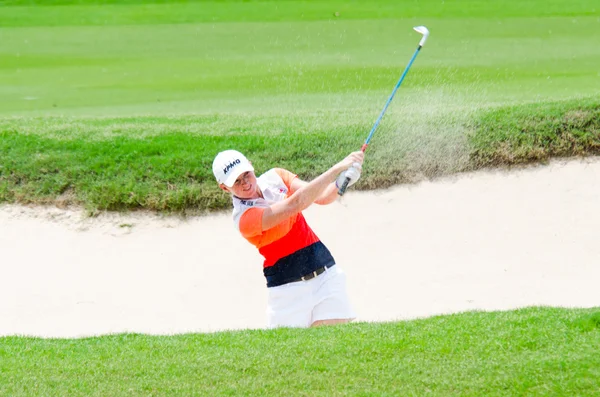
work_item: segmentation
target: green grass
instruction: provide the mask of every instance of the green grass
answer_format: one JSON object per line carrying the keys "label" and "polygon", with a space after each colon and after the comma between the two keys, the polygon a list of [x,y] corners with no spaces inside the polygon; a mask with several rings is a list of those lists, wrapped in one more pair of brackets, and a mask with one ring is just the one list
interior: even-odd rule
{"label": "green grass", "polygon": [[[0,19],[2,26],[59,26],[149,24],[246,21],[258,22],[289,21],[314,21],[339,19],[432,18],[481,17],[519,17],[536,15],[541,17],[556,16],[598,16],[600,8],[594,1],[567,2],[563,0],[547,0],[542,8],[537,1],[521,1],[510,0],[502,3],[483,0],[451,1],[428,0],[424,1],[406,0],[401,2],[385,1],[369,2],[337,0],[320,1],[314,0],[211,0],[154,0],[150,1],[132,0],[0,0],[0,5],[11,6],[5,9]],[[64,6],[69,6],[68,12],[63,11]],[[30,7],[37,6],[34,13]]]}
{"label": "green grass", "polygon": [[[213,154],[227,147],[234,147],[250,155],[257,171],[264,171],[274,164],[293,170],[306,179],[311,179],[338,160],[340,154],[353,150],[363,135],[365,126],[349,118],[327,119],[325,115],[313,114],[279,121],[275,118],[189,116],[166,120],[161,118],[105,119],[71,121],[60,119],[17,119],[0,123],[0,152],[4,153],[0,171],[0,201],[29,203],[84,204],[89,211],[104,210],[145,209],[194,213],[227,208],[231,200],[217,189],[211,169]],[[359,189],[379,188],[478,168],[549,160],[549,157],[600,154],[600,101],[596,99],[508,107],[473,113],[468,124],[459,119],[449,123],[447,118],[412,124],[419,138],[392,131],[374,141]],[[279,125],[278,129],[265,132],[260,128],[265,125]],[[450,134],[462,130],[463,142]],[[304,125],[303,133],[295,133],[294,126]],[[438,136],[427,133],[430,127],[440,132]],[[235,125],[239,131],[229,131]],[[243,125],[250,119],[249,128]]]}
{"label": "green grass", "polygon": [[589,101],[579,101],[570,104],[558,103],[546,103],[524,106],[516,106],[488,112],[478,119],[470,134],[472,167],[475,168],[503,165],[508,165],[538,161],[545,161],[552,157],[581,156],[592,154],[600,155],[600,99]]}
{"label": "green grass", "polygon": [[300,396],[340,396],[344,395],[375,396],[506,396],[525,395],[548,396],[595,396],[600,382],[600,356],[596,353],[600,340],[600,312],[596,309],[529,308],[514,311],[482,313],[474,312],[403,322],[374,324],[360,323],[344,326],[310,329],[257,330],[174,336],[154,336],[127,334],[81,339],[45,339],[21,337],[0,337],[0,395],[20,396],[41,395],[97,396],[154,395],[240,396],[273,395]]}
{"label": "green grass", "polygon": [[411,26],[425,23],[432,31],[429,39],[388,110],[367,154],[364,176],[356,189],[372,189],[488,166],[543,160],[551,156],[598,154],[598,130],[595,121],[571,126],[572,115],[597,116],[599,107],[600,11],[595,1],[401,1],[153,1],[18,1],[0,1],[0,202],[79,204],[92,211],[142,208],[161,211],[202,212],[228,207],[228,199],[215,185],[209,166],[217,151],[234,147],[245,152],[261,172],[273,166],[285,166],[308,180],[351,151],[360,147],[420,39]]}

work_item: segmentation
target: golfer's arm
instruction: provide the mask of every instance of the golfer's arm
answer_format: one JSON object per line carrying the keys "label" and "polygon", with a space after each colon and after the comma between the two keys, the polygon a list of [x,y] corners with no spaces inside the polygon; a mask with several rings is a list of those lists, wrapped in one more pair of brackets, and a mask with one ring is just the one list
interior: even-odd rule
{"label": "golfer's arm", "polygon": [[291,196],[284,200],[274,204],[264,210],[262,217],[262,231],[267,230],[275,226],[284,221],[288,218],[302,211],[307,208],[327,191],[331,190],[331,185],[335,186],[333,182],[341,170],[337,164],[310,182],[304,182]]}
{"label": "golfer's arm", "polygon": [[336,185],[335,181],[329,185],[322,194],[316,201],[315,199],[315,203],[321,205],[327,205],[332,203],[335,202],[338,196],[338,190],[339,190]]}
{"label": "golfer's arm", "polygon": [[[337,199],[337,195],[338,189],[334,181],[332,183],[325,188],[325,189],[314,202],[315,204],[324,205],[331,204]],[[291,191],[296,191],[309,183],[296,178],[295,178],[292,183]]]}

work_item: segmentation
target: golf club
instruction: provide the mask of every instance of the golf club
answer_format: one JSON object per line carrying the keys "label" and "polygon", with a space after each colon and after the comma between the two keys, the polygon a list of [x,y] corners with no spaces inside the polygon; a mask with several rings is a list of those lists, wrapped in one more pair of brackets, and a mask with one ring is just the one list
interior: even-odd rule
{"label": "golf club", "polygon": [[[418,26],[413,28],[414,30],[423,35],[416,50],[413,55],[392,92],[379,116],[371,130],[365,142],[362,146],[361,151],[365,152],[375,131],[394,96],[401,84],[411,66],[422,47],[425,43],[429,35],[429,30],[424,26]],[[341,197],[344,194],[347,188],[351,178],[346,178],[344,182],[341,187],[339,187],[338,193]]]}

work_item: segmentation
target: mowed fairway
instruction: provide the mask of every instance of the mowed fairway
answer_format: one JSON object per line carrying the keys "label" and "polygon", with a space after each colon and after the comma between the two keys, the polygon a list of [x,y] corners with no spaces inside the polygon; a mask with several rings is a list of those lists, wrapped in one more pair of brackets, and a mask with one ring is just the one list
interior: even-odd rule
{"label": "mowed fairway", "polygon": [[193,114],[273,114],[285,116],[308,110],[352,114],[357,109],[365,110],[354,118],[366,123],[374,119],[419,41],[411,27],[422,23],[431,29],[431,40],[406,81],[395,109],[400,116],[405,108],[459,106],[475,107],[531,101],[545,101],[598,93],[600,55],[599,6],[593,1],[506,1],[501,3],[484,1],[428,2],[377,1],[373,2],[210,2],[95,5],[91,2],[54,6],[4,6],[0,15],[2,40],[1,115],[81,115],[113,116]]}
{"label": "mowed fairway", "polygon": [[[497,2],[479,1],[362,2],[320,1],[235,2],[114,2],[56,1],[40,6],[30,1],[5,1],[0,4],[0,130],[4,138],[0,149],[7,161],[0,177],[0,200],[24,202],[70,202],[86,205],[90,210],[128,208],[183,211],[227,207],[227,201],[215,189],[209,168],[215,152],[232,146],[246,152],[263,171],[277,161],[307,178],[313,177],[349,151],[361,145],[420,39],[411,27],[423,24],[431,30],[431,37],[406,78],[373,141],[361,188],[372,188],[474,168],[468,127],[490,108],[575,99],[559,107],[558,120],[569,110],[578,110],[579,99],[586,97],[595,109],[600,88],[600,24],[598,6],[594,1],[514,1]],[[545,115],[546,110],[534,108],[528,113]],[[581,154],[569,149],[560,155]]]}

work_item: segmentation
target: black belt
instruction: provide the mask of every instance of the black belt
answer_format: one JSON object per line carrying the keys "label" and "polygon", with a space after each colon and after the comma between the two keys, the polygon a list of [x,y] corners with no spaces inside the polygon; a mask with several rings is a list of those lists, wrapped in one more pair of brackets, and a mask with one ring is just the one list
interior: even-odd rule
{"label": "black belt", "polygon": [[312,279],[321,274],[328,268],[334,265],[332,264],[333,265],[326,266],[319,268],[314,271],[303,276],[299,278],[289,281],[290,282],[308,281],[308,280]]}

